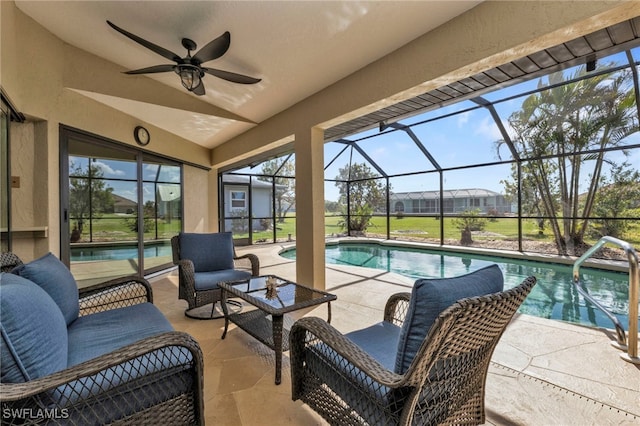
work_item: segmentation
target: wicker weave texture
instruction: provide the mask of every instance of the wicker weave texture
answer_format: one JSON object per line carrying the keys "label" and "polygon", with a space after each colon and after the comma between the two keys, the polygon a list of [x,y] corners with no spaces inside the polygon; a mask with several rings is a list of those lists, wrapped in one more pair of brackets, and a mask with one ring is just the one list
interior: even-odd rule
{"label": "wicker weave texture", "polygon": [[[209,290],[196,290],[195,285],[195,272],[192,260],[181,258],[180,251],[179,236],[173,236],[171,240],[173,263],[178,266],[179,278],[179,299],[187,301],[188,307],[185,313],[193,309],[201,307],[211,303],[216,303],[221,301],[221,290],[217,288]],[[248,270],[255,277],[259,275],[259,260],[257,256],[253,254],[245,254],[241,256],[237,256],[234,249],[233,259],[235,268]]]}
{"label": "wicker weave texture", "polygon": [[[149,337],[109,353],[47,376],[24,383],[0,383],[0,425],[39,425],[43,424],[86,425],[118,424],[153,425],[165,424],[180,425],[204,425],[203,404],[203,363],[201,350],[197,342],[187,333],[172,331]],[[124,277],[79,290],[80,315],[84,315],[153,301],[152,290],[148,282],[141,277]],[[11,258],[3,253],[3,260]]]}
{"label": "wicker weave texture", "polygon": [[[333,425],[432,425],[442,424],[473,425],[484,423],[484,394],[488,365],[496,345],[509,322],[536,282],[535,277],[529,277],[518,286],[499,293],[460,300],[442,312],[433,325],[407,372],[402,376],[388,370],[330,325],[318,318],[302,318],[295,323],[290,335],[290,350],[293,400],[301,399]],[[409,297],[405,294],[391,296],[385,311],[385,320],[401,321]]]}

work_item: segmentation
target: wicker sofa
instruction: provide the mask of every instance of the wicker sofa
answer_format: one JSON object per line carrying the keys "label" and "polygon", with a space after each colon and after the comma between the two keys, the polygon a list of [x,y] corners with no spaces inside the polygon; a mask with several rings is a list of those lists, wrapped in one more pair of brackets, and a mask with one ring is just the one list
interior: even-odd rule
{"label": "wicker sofa", "polygon": [[1,331],[0,348],[1,374],[0,393],[2,424],[66,424],[89,425],[118,424],[203,424],[203,376],[202,353],[196,341],[186,333],[176,332],[165,317],[152,303],[152,292],[149,283],[142,278],[130,277],[114,280],[78,291],[75,281],[66,266],[50,253],[44,257],[16,267],[9,273],[0,273]]}

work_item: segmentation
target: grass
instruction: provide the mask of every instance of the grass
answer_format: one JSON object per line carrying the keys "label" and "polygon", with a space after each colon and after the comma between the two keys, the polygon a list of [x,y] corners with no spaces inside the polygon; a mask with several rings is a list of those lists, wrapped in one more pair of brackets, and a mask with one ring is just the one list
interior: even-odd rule
{"label": "grass", "polygon": [[[439,218],[406,216],[401,218],[392,216],[389,220],[392,235],[400,239],[407,238],[419,238],[439,241],[441,224]],[[108,216],[93,220],[93,241],[136,241],[137,233],[129,229],[126,219],[133,217],[124,215]],[[483,233],[474,235],[474,240],[491,239],[497,239],[514,240],[518,238],[518,221],[514,218],[500,218],[492,221],[487,220]],[[536,220],[525,220],[523,222],[523,240],[553,243],[553,235],[550,229],[546,229],[545,235],[539,235]],[[168,223],[159,218],[157,222],[158,232],[158,239],[167,239],[181,231],[181,219],[174,219]],[[290,233],[293,239],[296,234],[296,216],[288,216],[284,222],[276,224],[276,237],[278,241],[287,240]],[[338,223],[343,219],[339,216],[325,216],[325,235],[337,235],[345,232]],[[371,218],[371,225],[368,229],[369,233],[386,237],[387,226],[386,217],[376,216]],[[460,240],[460,230],[455,226],[454,218],[444,217],[444,240]],[[624,239],[635,246],[640,246],[640,224],[633,224]],[[253,242],[273,242],[273,230],[253,231]],[[85,223],[82,241],[89,241],[89,226]],[[156,238],[154,231],[145,233],[145,240],[152,240]],[[235,238],[248,238],[248,233],[234,232]],[[596,239],[589,238],[586,242],[591,244],[595,243]]]}

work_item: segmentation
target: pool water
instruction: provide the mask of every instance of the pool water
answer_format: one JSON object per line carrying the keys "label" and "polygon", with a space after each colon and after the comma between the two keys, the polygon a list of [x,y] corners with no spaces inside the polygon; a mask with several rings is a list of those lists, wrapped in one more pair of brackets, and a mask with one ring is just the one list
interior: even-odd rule
{"label": "pool water", "polygon": [[[71,262],[78,262],[110,260],[120,260],[133,259],[138,257],[138,250],[136,245],[131,246],[111,247],[100,247],[96,246],[90,247],[71,247],[70,258]],[[171,247],[167,245],[150,245],[144,247],[144,254],[145,258],[169,256],[172,256]]]}
{"label": "pool water", "polygon": [[[499,264],[505,278],[505,288],[510,288],[519,284],[528,276],[536,276],[538,282],[519,310],[519,312],[543,318],[558,320],[595,327],[614,328],[612,321],[580,295],[573,284],[572,266],[489,256],[475,255],[434,250],[386,246],[373,243],[326,245],[326,263],[373,268],[396,273],[412,278],[424,278],[453,277],[471,272],[491,264]],[[583,284],[597,300],[619,319],[623,326],[627,331],[629,306],[628,299],[628,274],[583,267],[580,271]],[[295,259],[295,249],[280,253],[284,258]]]}

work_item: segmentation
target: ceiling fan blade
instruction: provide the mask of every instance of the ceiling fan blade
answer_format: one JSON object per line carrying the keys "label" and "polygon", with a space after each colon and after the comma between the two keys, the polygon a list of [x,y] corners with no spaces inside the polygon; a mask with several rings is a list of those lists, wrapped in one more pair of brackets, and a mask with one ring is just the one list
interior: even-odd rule
{"label": "ceiling fan blade", "polygon": [[191,91],[194,93],[199,96],[201,96],[205,94],[205,90],[204,85],[202,80],[201,80],[199,85]]}
{"label": "ceiling fan blade", "polygon": [[174,71],[176,65],[169,64],[164,65],[158,65],[144,68],[135,70],[127,71],[123,72],[126,74],[139,74],[154,73],[158,73]]}
{"label": "ceiling fan blade", "polygon": [[230,34],[228,30],[225,33],[210,42],[198,51],[193,57],[196,60],[200,63],[203,63],[220,57],[225,54],[228,49],[230,45]]}
{"label": "ceiling fan blade", "polygon": [[261,81],[261,79],[251,77],[244,75],[222,70],[202,67],[202,70],[207,73],[231,82],[243,84],[253,84],[257,83]]}
{"label": "ceiling fan blade", "polygon": [[114,29],[124,35],[136,42],[158,54],[168,59],[173,61],[180,62],[181,58],[176,54],[168,50],[148,41],[129,32],[117,26],[111,22],[107,20],[106,22]]}

